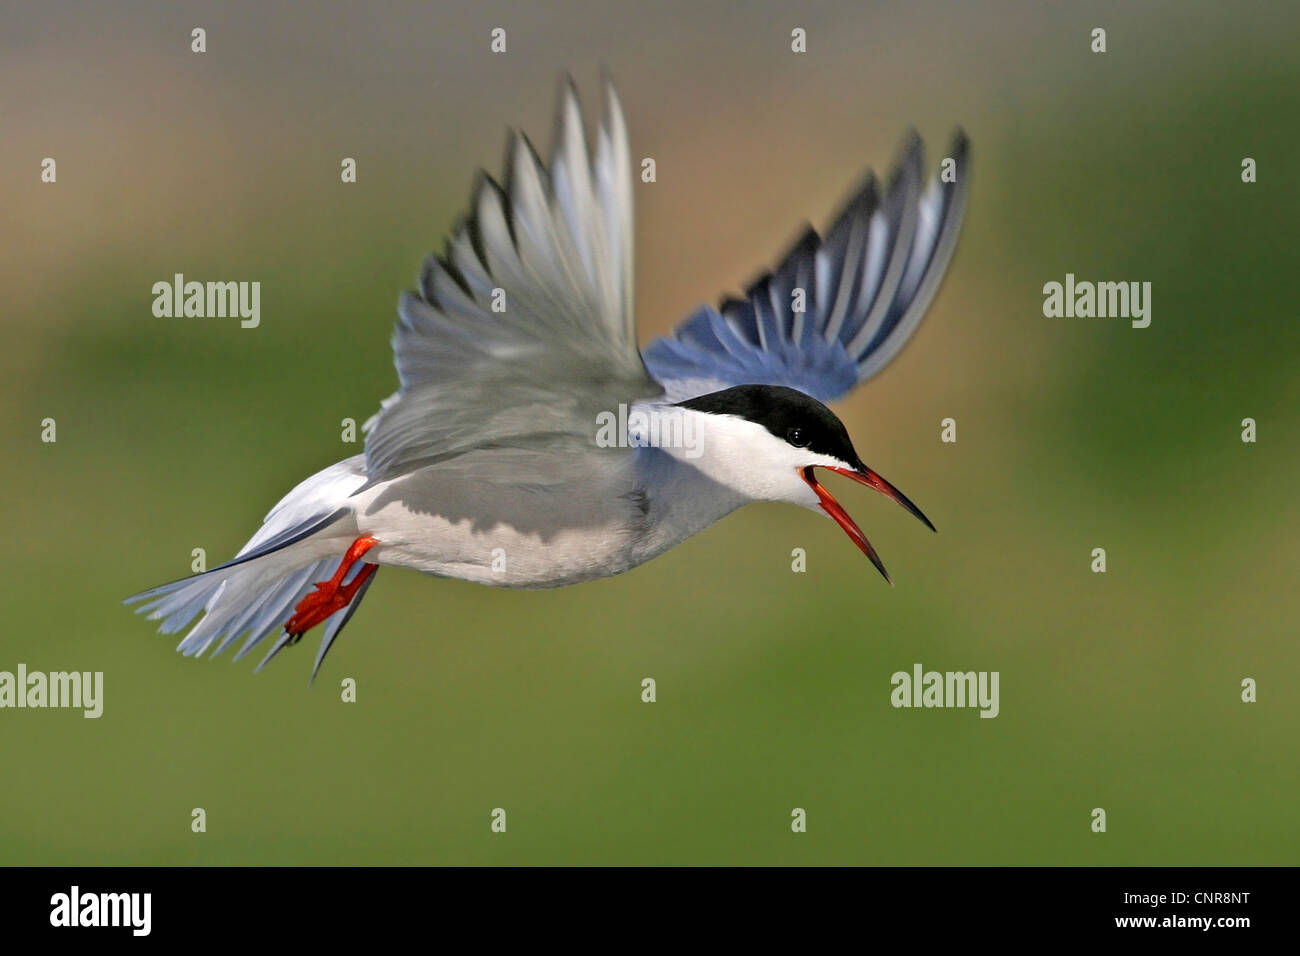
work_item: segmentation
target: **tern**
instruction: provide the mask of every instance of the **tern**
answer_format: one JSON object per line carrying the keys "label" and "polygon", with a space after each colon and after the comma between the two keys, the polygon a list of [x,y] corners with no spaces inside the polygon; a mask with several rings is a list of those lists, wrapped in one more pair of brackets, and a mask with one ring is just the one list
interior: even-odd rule
{"label": "tern", "polygon": [[[399,388],[364,426],[364,451],[306,478],[273,507],[252,539],[226,564],[127,598],[170,634],[190,628],[177,648],[185,655],[218,654],[242,637],[236,661],[278,631],[258,670],[317,624],[325,624],[311,679],[383,565],[508,588],[552,588],[616,575],[647,562],[751,501],[787,502],[828,515],[889,581],[876,549],[816,474],[822,468],[873,488],[935,528],[909,499],[862,461],[840,419],[826,405],[880,372],[909,340],[936,293],[958,239],[969,179],[968,138],[957,130],[942,174],[924,183],[922,142],[914,131],[907,135],[894,171],[883,185],[869,172],[822,237],[809,226],[775,268],[750,285],[743,297],[699,308],[672,332],[639,350],[633,314],[633,172],[622,108],[608,79],[594,149],[589,149],[576,89],[562,81],[552,156],[545,165],[522,132],[511,133],[503,183],[480,171],[467,215],[421,270],[418,291],[401,295],[392,343]],[[612,420],[628,434],[601,434]]]}

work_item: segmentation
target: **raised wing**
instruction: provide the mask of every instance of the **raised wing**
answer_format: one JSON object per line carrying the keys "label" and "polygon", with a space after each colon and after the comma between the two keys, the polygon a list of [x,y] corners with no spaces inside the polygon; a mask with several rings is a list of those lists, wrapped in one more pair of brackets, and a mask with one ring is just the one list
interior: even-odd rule
{"label": "raised wing", "polygon": [[606,83],[605,110],[593,157],[589,155],[575,89],[567,79],[561,92],[556,135],[549,172],[521,132],[512,135],[504,189],[484,173],[477,182],[471,212],[448,240],[444,254],[426,259],[418,293],[403,294],[392,348],[401,386],[367,425],[366,464],[371,484],[484,447],[535,446],[540,436],[592,435],[596,413],[660,391],[647,374],[636,345],[633,306],[632,175],[623,115],[612,85]]}
{"label": "raised wing", "polygon": [[717,310],[705,305],[678,326],[670,336],[656,339],[643,353],[646,367],[676,401],[741,384],[766,384],[793,387],[828,403],[879,372],[911,337],[936,292],[952,254],[960,228],[969,181],[968,140],[959,130],[947,157],[954,161],[955,182],[937,177],[922,191],[923,147],[915,132],[910,133],[883,197],[872,173],[845,207],[824,239],[809,227],[776,268],[749,287],[744,300],[726,299]]}

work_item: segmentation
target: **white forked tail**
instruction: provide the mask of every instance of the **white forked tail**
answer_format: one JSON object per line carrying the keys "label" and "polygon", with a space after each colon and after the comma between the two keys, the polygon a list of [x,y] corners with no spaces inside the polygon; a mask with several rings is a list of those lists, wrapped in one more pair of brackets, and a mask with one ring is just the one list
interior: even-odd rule
{"label": "white forked tail", "polygon": [[[297,604],[311,591],[316,582],[330,579],[340,567],[349,543],[357,536],[356,521],[347,499],[366,482],[364,459],[360,455],[332,465],[299,484],[268,513],[261,528],[230,562],[202,573],[133,595],[123,603],[141,603],[136,611],[161,622],[160,633],[179,633],[204,614],[177,647],[186,656],[196,656],[213,647],[213,657],[247,634],[234,659],[239,660],[278,629],[282,633],[258,667],[259,671],[285,646],[298,638],[282,631]],[[313,680],[331,644],[362,599],[374,576],[364,582],[349,605],[330,615],[312,673]]]}

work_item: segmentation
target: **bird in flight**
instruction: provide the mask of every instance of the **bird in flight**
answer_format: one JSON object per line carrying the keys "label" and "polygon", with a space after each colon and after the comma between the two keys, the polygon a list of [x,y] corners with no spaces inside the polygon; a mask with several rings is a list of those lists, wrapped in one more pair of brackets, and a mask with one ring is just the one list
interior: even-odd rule
{"label": "bird in flight", "polygon": [[922,142],[911,132],[887,184],[868,174],[823,237],[809,227],[777,265],[738,298],[698,309],[668,335],[639,350],[633,314],[633,182],[627,135],[618,96],[606,81],[602,122],[589,150],[575,89],[565,81],[549,167],[520,132],[512,135],[504,183],[480,173],[469,213],[421,270],[418,291],[402,295],[392,345],[400,387],[365,425],[365,450],[306,478],[277,504],[242,550],[226,564],[127,598],[170,634],[191,627],[177,648],[187,655],[218,654],[242,637],[236,660],[278,633],[258,669],[316,625],[325,624],[311,677],[384,565],[510,588],[550,588],[612,576],[649,561],[749,502],[779,500],[831,516],[888,580],[872,544],[815,473],[822,468],[876,489],[934,528],[913,503],[861,460],[839,418],[825,406],[879,372],[909,340],[936,292],[958,239],[968,181],[968,141],[959,130],[949,152],[951,175],[923,182]]}

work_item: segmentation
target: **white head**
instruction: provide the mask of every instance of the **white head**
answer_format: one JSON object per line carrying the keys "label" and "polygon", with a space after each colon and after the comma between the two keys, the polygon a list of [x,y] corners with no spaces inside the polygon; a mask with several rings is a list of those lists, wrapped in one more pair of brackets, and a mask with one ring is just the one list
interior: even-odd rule
{"label": "white head", "polygon": [[822,467],[869,486],[901,504],[934,531],[934,527],[908,498],[862,463],[843,424],[825,405],[802,392],[782,386],[742,385],[690,399],[678,405],[693,417],[699,443],[689,464],[751,501],[780,501],[818,510],[833,518],[889,581],[889,577],[873,547],[857,525],[814,476],[814,468]]}

